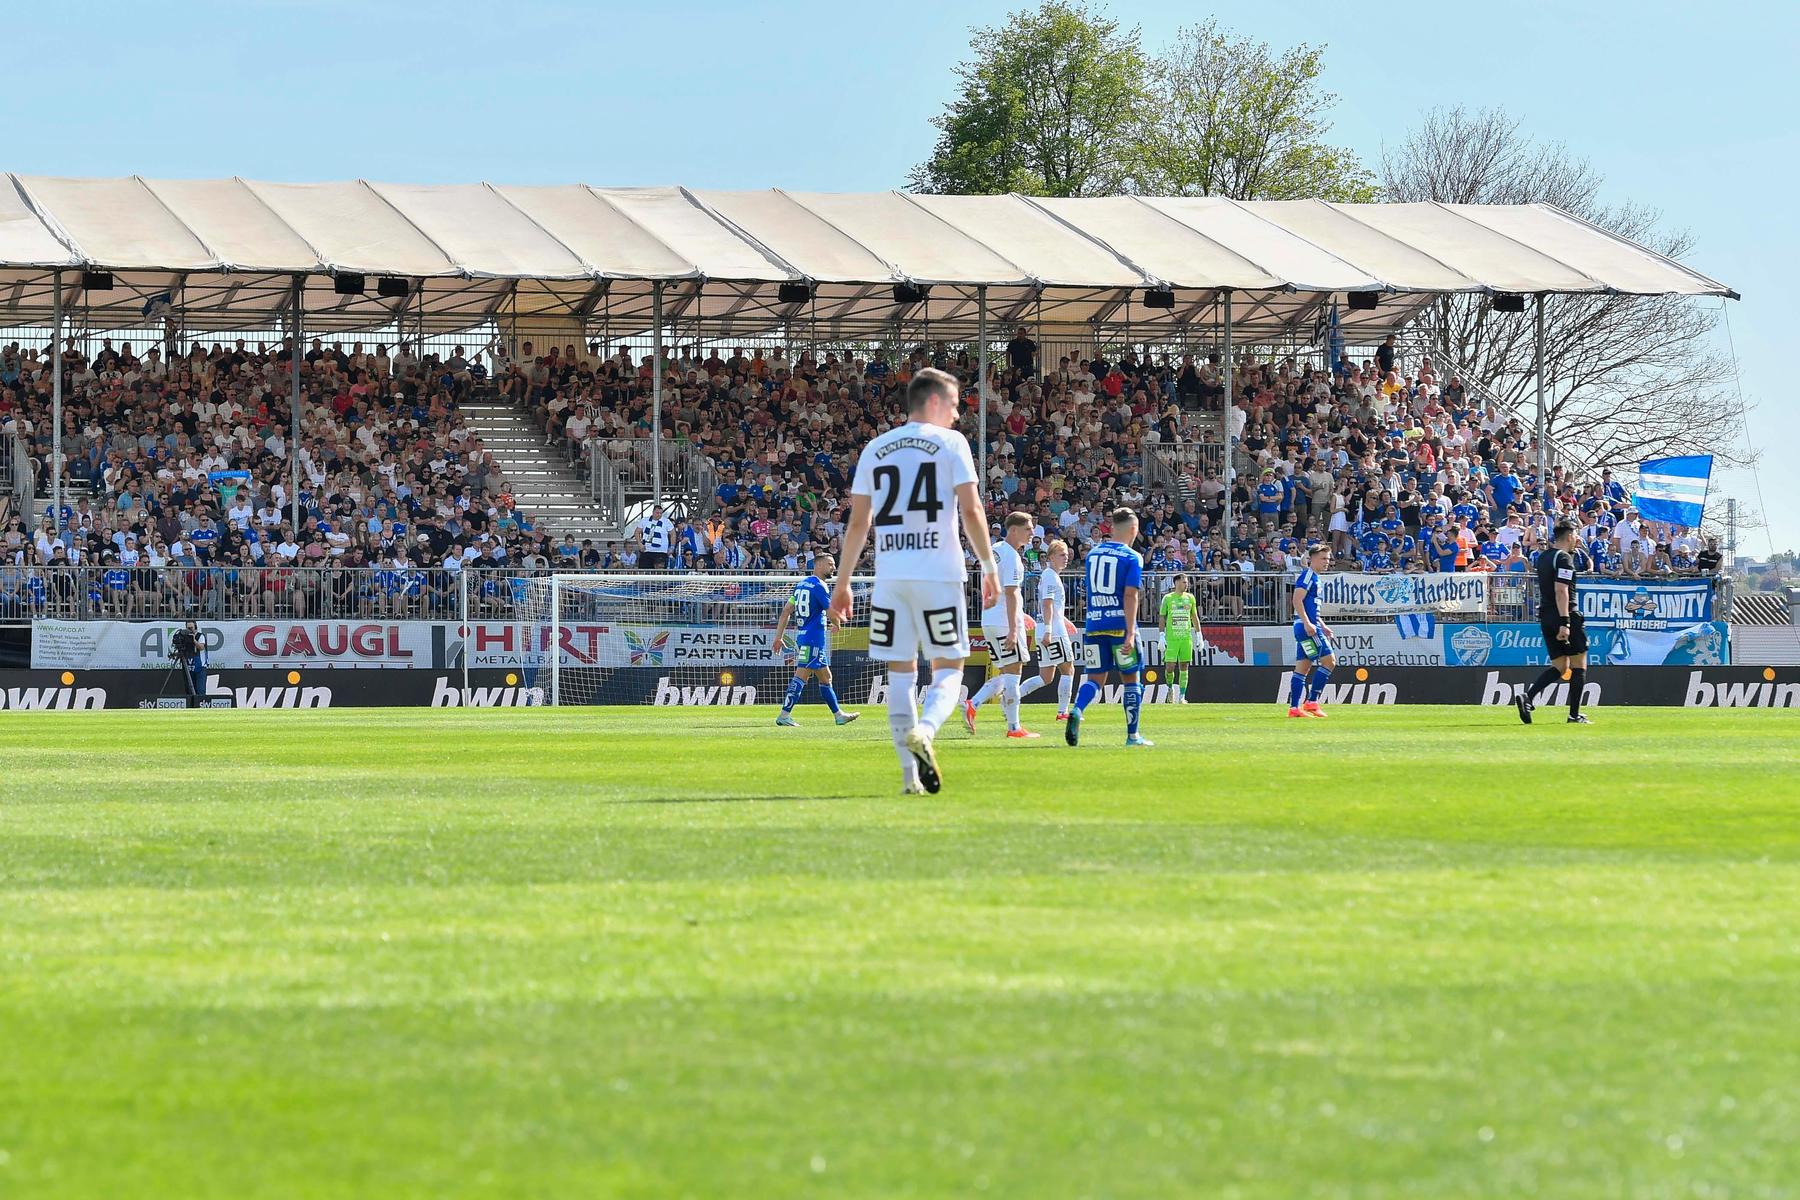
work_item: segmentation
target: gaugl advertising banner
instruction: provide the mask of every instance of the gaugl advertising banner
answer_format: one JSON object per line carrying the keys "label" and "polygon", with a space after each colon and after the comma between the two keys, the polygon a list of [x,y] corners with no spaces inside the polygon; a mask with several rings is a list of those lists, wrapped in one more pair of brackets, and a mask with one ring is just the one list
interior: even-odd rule
{"label": "gaugl advertising banner", "polygon": [[[538,668],[548,663],[549,627],[485,621],[468,628],[453,622],[407,621],[233,621],[200,621],[199,636],[214,670],[323,667],[459,669],[466,650],[471,669]],[[781,667],[795,662],[794,638],[791,629],[777,646],[770,628],[573,623],[562,626],[559,641],[560,663],[566,667]],[[178,624],[168,622],[38,620],[33,627],[31,666],[40,669],[164,669],[170,664],[170,639]],[[867,629],[846,629],[833,634],[833,650],[867,650]]]}

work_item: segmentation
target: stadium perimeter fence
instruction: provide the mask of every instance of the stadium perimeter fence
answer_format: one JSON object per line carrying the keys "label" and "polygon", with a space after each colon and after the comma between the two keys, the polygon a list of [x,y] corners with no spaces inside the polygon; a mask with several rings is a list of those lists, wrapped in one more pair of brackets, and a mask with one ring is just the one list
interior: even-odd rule
{"label": "stadium perimeter fence", "polygon": [[[0,566],[0,624],[25,624],[36,618],[71,620],[246,620],[265,619],[334,620],[512,620],[531,580],[555,573],[630,574],[635,568],[581,572],[568,569],[468,568],[459,572],[440,568],[296,567],[274,566],[131,567],[101,566],[36,567]],[[1203,624],[1279,624],[1291,620],[1292,573],[1187,573]],[[1491,580],[1487,613],[1448,619],[1504,622],[1536,619],[1535,592],[1529,581]],[[1162,597],[1174,588],[1175,572],[1146,572],[1140,599],[1140,622],[1156,625]],[[1085,579],[1080,571],[1064,572],[1068,617],[1081,620]],[[1023,588],[1027,612],[1036,612],[1036,572],[1030,572]],[[979,612],[978,578],[969,582],[969,612]],[[794,577],[797,571],[729,572]],[[1721,589],[1715,596],[1717,612],[1729,599]]]}

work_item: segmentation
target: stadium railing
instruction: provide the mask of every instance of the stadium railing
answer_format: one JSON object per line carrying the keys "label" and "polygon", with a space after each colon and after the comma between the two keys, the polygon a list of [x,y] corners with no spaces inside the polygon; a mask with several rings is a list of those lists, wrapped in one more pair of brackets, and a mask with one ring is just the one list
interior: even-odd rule
{"label": "stadium railing", "polygon": [[[104,566],[32,567],[0,565],[0,623],[18,624],[36,618],[72,620],[286,619],[309,620],[512,620],[530,579],[560,573],[608,574],[607,570],[573,571],[566,566],[543,569],[471,567],[459,572],[423,566],[401,571],[383,568],[228,566],[129,568]],[[1203,624],[1281,624],[1291,620],[1292,573],[1188,573]],[[1492,580],[1485,620],[1503,623],[1536,619],[1535,589],[1529,581]],[[1176,572],[1146,572],[1140,595],[1140,623],[1156,625],[1162,597],[1172,590]],[[1079,570],[1064,572],[1067,617],[1074,622],[1083,618],[1084,578]],[[1035,615],[1038,572],[1028,572],[1023,589],[1027,612]],[[980,612],[979,579],[972,576],[967,587],[970,614]],[[1728,581],[1715,579],[1715,611],[1726,611]],[[739,575],[793,576],[791,571],[733,571]]]}

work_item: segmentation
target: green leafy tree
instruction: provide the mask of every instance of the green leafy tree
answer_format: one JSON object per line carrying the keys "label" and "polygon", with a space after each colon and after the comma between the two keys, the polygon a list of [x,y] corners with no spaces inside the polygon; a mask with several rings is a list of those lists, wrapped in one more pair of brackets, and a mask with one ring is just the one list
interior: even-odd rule
{"label": "green leafy tree", "polygon": [[1152,118],[1143,129],[1134,181],[1137,190],[1150,194],[1223,196],[1243,200],[1314,198],[1365,202],[1375,197],[1375,183],[1350,151],[1329,144],[1328,114],[1337,98],[1320,87],[1323,49],[1302,44],[1278,53],[1266,43],[1232,35],[1210,21],[1181,30],[1174,44],[1154,62]]}
{"label": "green leafy tree", "polygon": [[931,157],[912,172],[911,186],[925,192],[987,194],[1010,192],[1051,196],[1107,195],[1126,190],[1136,167],[1136,147],[1149,93],[1150,66],[1139,45],[1139,34],[1076,3],[1049,2],[1034,10],[1013,14],[1002,26],[977,29],[972,40],[973,59],[959,66],[960,94],[934,122],[941,134]]}

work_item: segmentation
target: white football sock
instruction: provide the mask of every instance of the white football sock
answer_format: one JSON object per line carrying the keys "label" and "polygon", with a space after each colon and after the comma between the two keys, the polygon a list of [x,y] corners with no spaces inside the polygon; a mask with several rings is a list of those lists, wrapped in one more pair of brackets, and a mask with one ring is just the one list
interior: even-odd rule
{"label": "white football sock", "polygon": [[926,730],[934,738],[954,710],[961,687],[961,671],[955,667],[934,670],[931,684],[925,692],[918,721],[918,725]]}
{"label": "white football sock", "polygon": [[999,690],[1001,680],[1006,677],[997,675],[987,680],[984,684],[970,699],[970,703],[979,708]]}
{"label": "white football sock", "polygon": [[1009,730],[1016,731],[1021,728],[1019,719],[1020,701],[1020,689],[1018,676],[1010,675],[1002,676],[1002,705]]}
{"label": "white football sock", "polygon": [[1057,693],[1058,697],[1058,711],[1064,713],[1068,711],[1072,702],[1075,678],[1073,674],[1063,674],[1058,677]]}
{"label": "white football sock", "polygon": [[1035,675],[1022,681],[1019,688],[1019,699],[1023,699],[1045,684],[1042,676]]}
{"label": "white football sock", "polygon": [[906,738],[917,722],[917,698],[914,692],[915,674],[909,671],[904,673],[890,669],[889,675],[888,708],[891,736],[902,768],[903,786],[909,787],[918,784],[917,762],[906,746]]}

